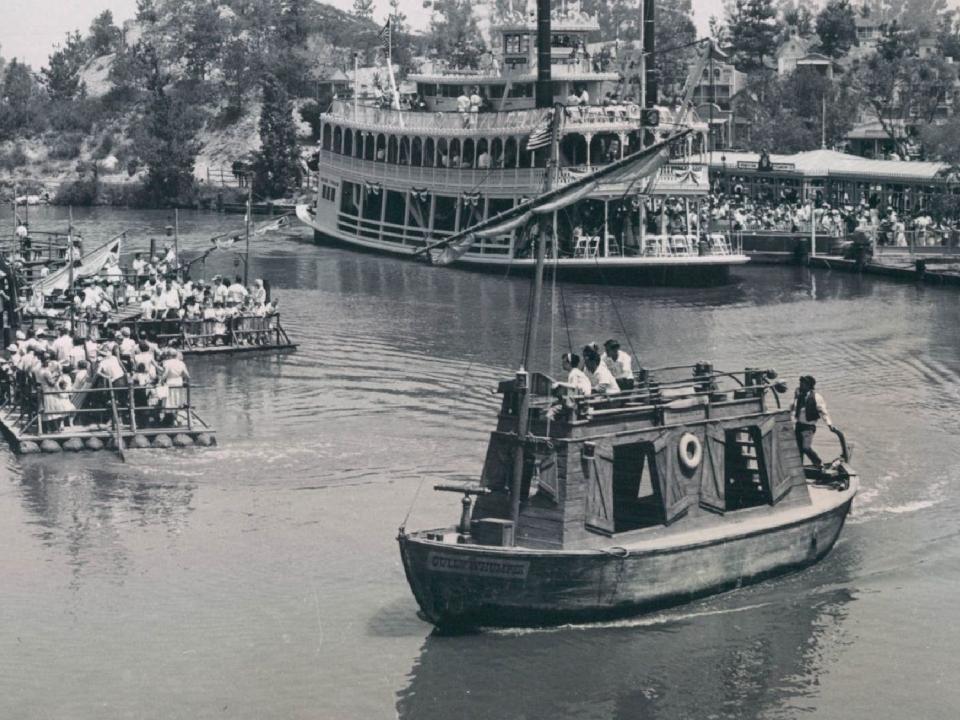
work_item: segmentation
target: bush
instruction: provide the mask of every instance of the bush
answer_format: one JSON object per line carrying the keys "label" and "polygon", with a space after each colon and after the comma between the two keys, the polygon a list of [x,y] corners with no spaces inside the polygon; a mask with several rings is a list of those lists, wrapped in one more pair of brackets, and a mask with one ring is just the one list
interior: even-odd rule
{"label": "bush", "polygon": [[314,142],[319,141],[321,124],[320,120],[321,106],[315,101],[306,102],[300,109],[299,114],[302,120],[308,123],[311,127],[311,138]]}
{"label": "bush", "polygon": [[48,157],[55,160],[71,160],[80,156],[82,144],[82,134],[66,133],[58,136],[53,142],[49,149]]}
{"label": "bush", "polygon": [[92,154],[95,159],[103,159],[110,155],[114,145],[114,137],[112,131],[106,131],[102,136],[99,144]]}
{"label": "bush", "polygon": [[16,168],[26,165],[28,161],[28,157],[19,143],[8,152],[4,153],[0,153],[0,169],[4,169],[10,171]]}
{"label": "bush", "polygon": [[65,183],[59,187],[52,201],[56,205],[85,206],[91,206],[96,204],[98,193],[98,183],[92,179],[82,179],[71,183]]}

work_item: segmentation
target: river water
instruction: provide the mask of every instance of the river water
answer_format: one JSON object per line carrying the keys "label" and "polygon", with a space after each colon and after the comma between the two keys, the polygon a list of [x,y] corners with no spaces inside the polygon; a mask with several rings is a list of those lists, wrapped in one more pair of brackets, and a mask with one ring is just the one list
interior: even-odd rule
{"label": "river water", "polygon": [[[0,447],[0,718],[114,718],[523,719],[884,717],[955,718],[960,701],[958,594],[960,587],[960,301],[956,291],[797,268],[747,267],[730,286],[700,291],[564,285],[561,294],[573,343],[626,337],[647,367],[711,359],[721,368],[774,367],[791,382],[802,372],[815,374],[836,423],[853,439],[863,488],[839,543],[825,561],[806,571],[653,615],[612,623],[443,637],[418,619],[393,540],[409,510],[409,528],[452,524],[459,513],[459,497],[430,490],[441,477],[478,474],[498,403],[491,389],[517,365],[528,286],[524,279],[459,271],[312,244],[305,233],[257,239],[251,247],[251,277],[267,276],[280,299],[283,323],[300,349],[290,354],[189,360],[199,412],[218,429],[219,447],[200,451],[130,451],[126,465],[108,454],[18,458]],[[141,248],[172,219],[168,213],[100,209],[74,214],[88,245],[129,229],[129,249]],[[209,237],[237,224],[238,217],[182,212],[179,219],[181,244],[193,253],[209,247]],[[569,335],[559,312],[543,324],[541,354],[565,352]],[[206,274],[237,272],[238,255],[219,251],[208,259]],[[62,227],[63,210],[31,212],[32,227]]]}

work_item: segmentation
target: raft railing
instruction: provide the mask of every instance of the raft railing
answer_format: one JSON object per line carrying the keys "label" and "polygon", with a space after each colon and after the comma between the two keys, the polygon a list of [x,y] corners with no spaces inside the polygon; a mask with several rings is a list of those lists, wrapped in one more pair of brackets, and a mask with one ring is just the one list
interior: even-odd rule
{"label": "raft railing", "polygon": [[[48,391],[37,388],[32,409],[24,406],[30,417],[22,426],[24,433],[29,433],[35,424],[38,436],[69,434],[69,428],[63,427],[53,432],[48,431],[52,424],[80,416],[111,417],[110,424],[111,429],[134,434],[143,430],[150,431],[185,428],[188,433],[193,431],[195,422],[209,429],[208,424],[195,414],[192,403],[192,386],[187,382],[181,387],[186,390],[185,402],[174,406],[164,406],[158,403],[138,405],[136,401],[137,391],[156,390],[164,385],[109,387]],[[44,398],[57,395],[66,395],[72,398],[93,395],[105,396],[110,395],[115,400],[121,422],[118,428],[112,418],[112,401],[101,407],[78,407],[73,410],[49,411],[44,408]],[[174,415],[174,423],[166,428],[160,424],[152,426],[138,425],[138,414],[141,420],[146,412],[158,417]],[[185,425],[178,422],[182,415],[185,419]]]}
{"label": "raft railing", "polygon": [[[254,315],[231,316],[222,320],[206,319],[155,319],[147,320],[137,319],[120,323],[121,327],[131,327],[133,335],[152,337],[162,344],[170,344],[175,341],[182,350],[198,350],[215,347],[261,347],[288,346],[292,344],[280,321],[278,313],[264,316]],[[226,333],[213,332],[217,325],[223,323]],[[223,340],[222,345],[216,345],[219,339]]]}

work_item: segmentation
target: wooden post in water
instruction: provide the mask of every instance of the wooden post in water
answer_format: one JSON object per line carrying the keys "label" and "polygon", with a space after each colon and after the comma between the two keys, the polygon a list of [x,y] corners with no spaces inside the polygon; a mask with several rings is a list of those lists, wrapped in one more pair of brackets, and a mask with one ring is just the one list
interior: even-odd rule
{"label": "wooden post in water", "polygon": [[111,407],[114,426],[117,451],[121,461],[125,462],[124,445],[117,406],[114,386],[112,381],[108,379],[108,386],[110,391]]}

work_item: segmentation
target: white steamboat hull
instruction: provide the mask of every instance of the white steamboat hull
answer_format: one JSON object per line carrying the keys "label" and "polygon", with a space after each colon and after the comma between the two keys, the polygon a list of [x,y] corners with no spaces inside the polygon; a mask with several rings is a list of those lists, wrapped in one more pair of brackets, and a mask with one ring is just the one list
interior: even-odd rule
{"label": "white steamboat hull", "polygon": [[[601,281],[627,282],[636,284],[705,285],[719,284],[728,281],[730,268],[748,263],[749,257],[739,254],[716,255],[579,257],[548,258],[546,264],[548,268],[556,267],[561,276]],[[308,205],[297,205],[297,217],[313,230],[318,241],[328,240],[368,250],[412,258],[426,259],[423,255],[414,255],[423,245],[408,245],[345,233],[334,227],[321,222],[310,213]],[[506,254],[495,255],[468,251],[455,262],[455,266],[480,270],[531,272],[537,264],[534,257],[513,258]]]}

